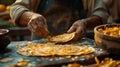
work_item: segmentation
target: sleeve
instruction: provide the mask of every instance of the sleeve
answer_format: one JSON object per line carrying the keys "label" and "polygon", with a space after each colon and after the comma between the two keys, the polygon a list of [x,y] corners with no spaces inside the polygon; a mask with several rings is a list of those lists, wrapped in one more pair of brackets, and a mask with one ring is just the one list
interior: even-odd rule
{"label": "sleeve", "polygon": [[107,8],[103,2],[103,0],[97,0],[95,5],[95,9],[93,10],[93,14],[91,15],[95,15],[101,17],[103,22],[106,23],[108,18],[108,13]]}
{"label": "sleeve", "polygon": [[24,11],[28,11],[29,9],[29,0],[16,0],[16,2],[12,4],[10,12],[11,20],[12,18],[17,26],[18,20],[19,18]]}

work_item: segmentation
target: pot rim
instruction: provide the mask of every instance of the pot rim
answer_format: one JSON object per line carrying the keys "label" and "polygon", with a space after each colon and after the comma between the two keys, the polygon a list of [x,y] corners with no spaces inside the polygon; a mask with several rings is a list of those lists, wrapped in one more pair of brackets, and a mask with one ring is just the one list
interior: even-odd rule
{"label": "pot rim", "polygon": [[120,26],[120,24],[105,24],[97,26],[94,28],[94,32],[96,36],[97,35],[102,38],[112,40],[113,39],[120,42],[120,37],[112,36],[104,34],[98,31],[98,29],[99,29],[103,27],[110,26],[108,27],[113,26]]}
{"label": "pot rim", "polygon": [[[9,29],[0,29],[0,36],[1,36],[5,35],[9,33]],[[3,33],[2,34],[2,32],[3,32]]]}

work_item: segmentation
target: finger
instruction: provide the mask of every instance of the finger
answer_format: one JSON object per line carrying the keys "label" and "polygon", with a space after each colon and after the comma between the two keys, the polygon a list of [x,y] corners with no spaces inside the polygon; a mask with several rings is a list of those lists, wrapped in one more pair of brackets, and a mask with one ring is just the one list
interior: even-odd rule
{"label": "finger", "polygon": [[[38,28],[42,30],[44,32],[48,33],[49,32],[47,28],[47,25],[41,24],[40,23]],[[38,21],[38,23],[39,23],[39,22]]]}
{"label": "finger", "polygon": [[34,31],[30,25],[28,25],[28,29],[31,31]]}
{"label": "finger", "polygon": [[43,28],[45,26],[41,23],[43,22],[38,21],[37,20],[36,25],[38,28]]}
{"label": "finger", "polygon": [[45,30],[49,33],[49,32],[47,28],[46,26]]}
{"label": "finger", "polygon": [[39,36],[47,36],[48,35],[48,31],[47,31],[43,28],[38,28],[35,33]]}
{"label": "finger", "polygon": [[34,32],[33,33],[39,36],[42,36],[42,34],[40,30],[37,30]]}
{"label": "finger", "polygon": [[28,29],[33,32],[35,31],[32,25],[31,24],[31,20],[28,24]]}
{"label": "finger", "polygon": [[80,27],[76,30],[76,37],[78,38],[82,38],[85,33],[85,29]]}
{"label": "finger", "polygon": [[49,33],[47,30],[46,31],[44,27],[43,29],[41,29],[42,36],[47,36]]}
{"label": "finger", "polygon": [[82,31],[80,27],[78,27],[75,34],[75,39],[77,40],[80,36],[81,38],[82,33],[81,35]]}
{"label": "finger", "polygon": [[46,19],[42,16],[41,16],[37,19],[40,21],[42,21],[45,26],[46,23]]}
{"label": "finger", "polygon": [[49,33],[48,28],[47,30],[47,25],[45,21],[39,18],[39,22],[41,22],[39,24],[42,29],[41,30],[44,36],[48,35]]}
{"label": "finger", "polygon": [[38,28],[37,25],[33,24],[31,24],[33,30],[36,30]]}
{"label": "finger", "polygon": [[29,22],[29,26],[30,25],[32,29],[36,29],[37,27],[36,21],[37,22],[36,20],[32,20]]}
{"label": "finger", "polygon": [[[38,27],[38,24],[36,25],[37,27],[35,30],[37,30],[38,33],[39,31],[38,35],[45,36],[49,35],[48,34],[48,31],[46,27],[45,26],[45,25],[40,24]],[[37,22],[39,23],[38,20]],[[39,33],[40,33],[40,34],[39,35]]]}
{"label": "finger", "polygon": [[79,28],[76,30],[76,34],[77,36],[82,34],[82,30],[81,27],[77,27]]}
{"label": "finger", "polygon": [[68,33],[75,32],[76,28],[77,27],[73,26],[67,31]]}
{"label": "finger", "polygon": [[46,18],[41,15],[41,18],[40,19],[44,21],[44,26],[46,23]]}
{"label": "finger", "polygon": [[39,19],[37,20],[37,24],[40,28],[41,27],[45,26],[44,21]]}

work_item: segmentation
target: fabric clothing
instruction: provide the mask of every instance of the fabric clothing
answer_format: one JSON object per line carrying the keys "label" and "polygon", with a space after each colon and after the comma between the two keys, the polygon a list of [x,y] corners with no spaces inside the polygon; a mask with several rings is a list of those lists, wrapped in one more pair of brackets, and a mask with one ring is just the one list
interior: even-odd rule
{"label": "fabric clothing", "polygon": [[[48,29],[50,31],[51,35],[54,34],[52,35],[62,34],[60,33],[65,33],[73,23],[74,22],[77,20],[81,19],[86,18],[89,16],[96,15],[102,18],[104,23],[107,18],[108,14],[106,13],[106,9],[104,4],[102,2],[104,1],[100,0],[16,0],[16,1],[12,6],[10,14],[11,18],[15,21],[15,23],[19,22],[19,18],[25,10],[26,11],[31,11],[36,12],[41,14],[47,19]],[[63,1],[65,2],[62,2]]]}
{"label": "fabric clothing", "polygon": [[[29,11],[27,10],[36,11],[39,4],[41,0],[16,0],[15,4],[14,2],[11,8],[11,10],[10,14],[12,19],[16,22],[17,22],[17,20],[24,11]],[[94,12],[94,16],[95,15],[99,16],[103,18],[107,18],[108,15],[107,15],[105,6],[102,4],[103,5],[99,4],[102,3],[102,0],[83,0],[84,12],[86,12],[86,16],[87,15],[89,16],[93,14]],[[94,9],[95,6],[96,9]],[[87,14],[91,14],[89,15]]]}
{"label": "fabric clothing", "polygon": [[42,0],[38,7],[37,12],[38,13],[42,14],[43,12],[51,7],[55,4],[55,0]]}
{"label": "fabric clothing", "polygon": [[114,23],[114,22],[116,23],[120,23],[120,0],[103,0],[103,1],[107,8],[107,10],[110,16],[110,22]]}

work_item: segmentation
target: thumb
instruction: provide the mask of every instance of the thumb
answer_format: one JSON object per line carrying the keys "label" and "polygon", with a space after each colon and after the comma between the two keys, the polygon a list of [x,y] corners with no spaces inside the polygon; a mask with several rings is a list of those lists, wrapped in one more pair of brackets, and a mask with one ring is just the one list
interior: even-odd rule
{"label": "thumb", "polygon": [[76,28],[73,26],[71,27],[70,28],[67,32],[69,33],[74,32],[75,32]]}

